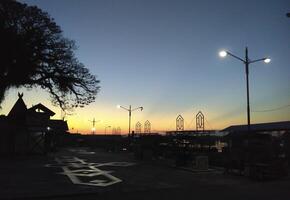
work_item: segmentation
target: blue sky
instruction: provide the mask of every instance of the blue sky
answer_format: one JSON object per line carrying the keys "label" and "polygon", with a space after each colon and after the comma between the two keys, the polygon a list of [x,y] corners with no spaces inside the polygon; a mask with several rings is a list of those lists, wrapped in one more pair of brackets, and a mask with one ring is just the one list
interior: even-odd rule
{"label": "blue sky", "polygon": [[[144,106],[144,112],[135,114],[133,122],[150,120],[156,130],[173,129],[175,117],[179,114],[183,114],[187,123],[191,123],[196,113],[201,110],[205,115],[211,128],[223,128],[229,125],[246,123],[246,93],[245,70],[242,63],[230,57],[223,59],[218,57],[219,50],[226,49],[243,58],[245,46],[249,47],[249,56],[253,59],[269,56],[272,60],[271,64],[257,63],[250,66],[250,97],[252,110],[262,110],[274,108],[290,104],[290,18],[285,17],[290,5],[289,1],[277,0],[268,1],[260,0],[221,0],[217,1],[207,0],[198,1],[182,0],[88,0],[84,1],[76,0],[22,0],[30,5],[36,5],[49,13],[61,27],[65,36],[76,41],[78,48],[75,55],[83,63],[101,80],[101,90],[95,103],[81,110],[77,110],[74,115],[69,118],[79,129],[86,129],[90,126],[87,122],[77,125],[82,118],[90,119],[94,117],[103,119],[113,126],[120,126],[126,131],[127,113],[115,109],[115,104],[138,106]],[[258,122],[290,120],[290,107],[275,112],[252,113],[252,122]],[[8,92],[7,99],[12,102],[17,99],[15,90]],[[27,93],[27,101],[32,104],[35,99],[31,98],[33,91]],[[11,104],[6,101],[2,112],[6,112]],[[195,125],[191,124],[186,128],[194,130]],[[45,101],[47,96],[43,94]]]}

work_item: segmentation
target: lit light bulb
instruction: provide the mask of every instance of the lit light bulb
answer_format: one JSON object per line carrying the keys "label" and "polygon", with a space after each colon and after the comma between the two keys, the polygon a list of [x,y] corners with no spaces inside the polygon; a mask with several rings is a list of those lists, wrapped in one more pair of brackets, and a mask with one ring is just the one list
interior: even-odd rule
{"label": "lit light bulb", "polygon": [[227,56],[227,52],[223,50],[224,51],[220,51],[219,54],[220,57],[224,57]]}
{"label": "lit light bulb", "polygon": [[269,58],[267,58],[263,61],[266,63],[270,63],[271,61],[271,59]]}

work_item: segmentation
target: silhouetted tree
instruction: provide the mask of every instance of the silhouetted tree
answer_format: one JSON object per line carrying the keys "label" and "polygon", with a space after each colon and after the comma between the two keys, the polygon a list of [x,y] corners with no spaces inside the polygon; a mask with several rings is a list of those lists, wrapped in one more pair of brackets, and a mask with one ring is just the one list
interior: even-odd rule
{"label": "silhouetted tree", "polygon": [[9,88],[22,86],[31,88],[39,86],[50,93],[54,105],[59,105],[62,109],[66,109],[86,105],[94,101],[95,97],[99,90],[99,82],[94,75],[90,74],[89,70],[75,58],[74,51],[76,49],[75,42],[63,37],[61,29],[48,14],[35,6],[31,6],[11,0],[0,0],[0,83],[0,104],[4,99],[5,93]]}

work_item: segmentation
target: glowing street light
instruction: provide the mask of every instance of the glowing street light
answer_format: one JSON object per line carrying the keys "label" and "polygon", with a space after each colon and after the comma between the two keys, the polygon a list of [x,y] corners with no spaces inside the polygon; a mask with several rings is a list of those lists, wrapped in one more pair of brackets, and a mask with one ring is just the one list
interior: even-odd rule
{"label": "glowing street light", "polygon": [[91,129],[93,134],[95,133],[96,128],[94,127]]}
{"label": "glowing street light", "polygon": [[227,52],[223,50],[224,51],[220,51],[219,53],[220,57],[226,57],[227,56]]}
{"label": "glowing street light", "polygon": [[247,127],[249,132],[250,130],[250,111],[249,94],[249,77],[248,79],[249,71],[249,65],[256,62],[263,61],[266,63],[270,63],[271,61],[271,59],[269,58],[264,57],[264,58],[254,60],[250,60],[248,56],[248,49],[246,46],[245,51],[245,59],[239,57],[229,52],[230,51],[223,50],[219,52],[220,57],[227,57],[225,56],[229,55],[241,61],[245,64],[246,79],[247,95]]}
{"label": "glowing street light", "polygon": [[94,135],[96,130],[95,125],[97,122],[102,122],[102,120],[98,120],[96,121],[94,117],[92,121],[90,120],[88,121],[92,122],[92,124],[93,126],[91,130],[92,130],[92,134]]}
{"label": "glowing street light", "polygon": [[263,61],[266,63],[270,63],[271,61],[271,59],[269,58],[267,58]]}
{"label": "glowing street light", "polygon": [[128,127],[129,130],[128,131],[130,136],[131,128],[131,114],[132,112],[138,110],[139,108],[142,112],[143,108],[144,107],[139,107],[132,109],[131,105],[130,104],[129,108],[124,107],[120,105],[117,105],[117,108],[120,109],[121,108],[129,112],[129,129]]}

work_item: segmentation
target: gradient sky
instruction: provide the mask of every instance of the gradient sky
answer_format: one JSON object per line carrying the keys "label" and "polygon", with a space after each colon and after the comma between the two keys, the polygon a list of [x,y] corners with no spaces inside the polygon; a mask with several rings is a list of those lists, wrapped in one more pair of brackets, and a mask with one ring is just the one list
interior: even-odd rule
{"label": "gradient sky", "polygon": [[[143,124],[147,119],[152,123],[152,130],[174,130],[176,116],[181,113],[185,119],[185,129],[195,129],[194,117],[200,109],[204,114],[206,119],[206,129],[221,129],[230,125],[246,123],[246,92],[245,71],[243,63],[230,57],[222,59],[218,56],[219,50],[226,49],[243,58],[245,46],[249,47],[249,57],[253,59],[269,56],[272,60],[271,64],[257,63],[250,65],[250,99],[252,111],[267,110],[290,104],[290,18],[286,18],[286,13],[290,11],[290,0],[221,0],[217,1],[209,0],[82,0],[22,0],[30,5],[36,5],[49,13],[61,27],[65,36],[76,41],[78,48],[75,55],[83,63],[101,80],[101,90],[97,98],[96,102],[82,109],[77,109],[72,115],[66,116],[71,130],[82,132],[89,132],[92,126],[89,120],[96,119],[102,119],[103,123],[96,123],[97,132],[103,132],[106,126],[120,127],[124,133],[128,130],[128,113],[124,110],[115,109],[117,104],[136,107],[143,106],[145,110],[133,112],[132,130],[137,120]],[[2,105],[1,114],[7,114],[16,100],[18,91],[24,92],[24,99],[28,106],[41,102],[56,112],[55,118],[60,118],[60,109],[52,107],[48,99],[49,95],[39,90],[12,89],[7,94],[6,99]],[[290,106],[286,108],[270,112],[252,112],[252,123],[290,120]]]}

